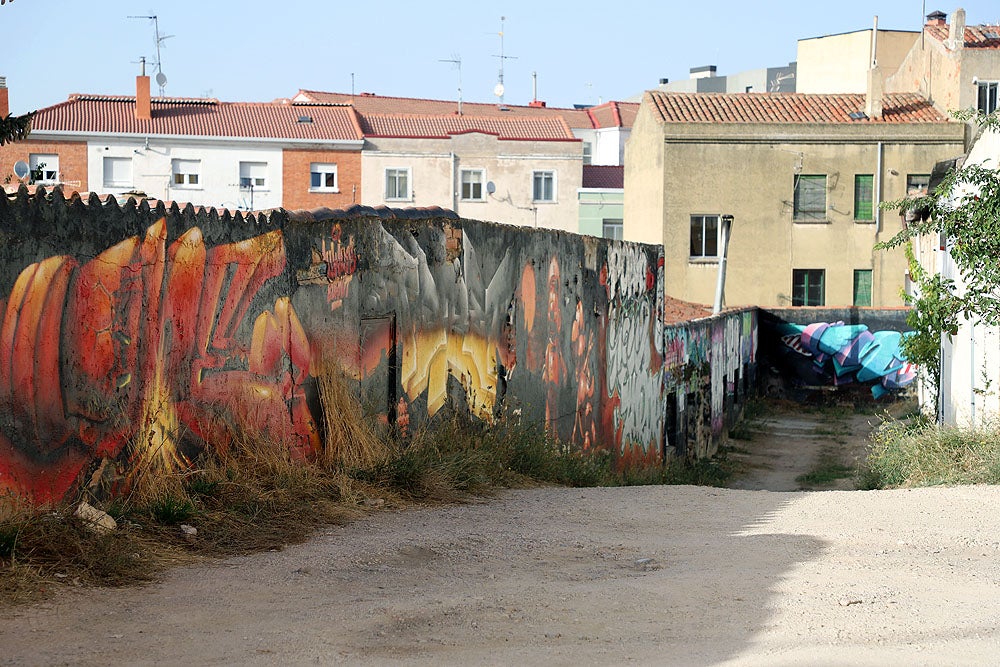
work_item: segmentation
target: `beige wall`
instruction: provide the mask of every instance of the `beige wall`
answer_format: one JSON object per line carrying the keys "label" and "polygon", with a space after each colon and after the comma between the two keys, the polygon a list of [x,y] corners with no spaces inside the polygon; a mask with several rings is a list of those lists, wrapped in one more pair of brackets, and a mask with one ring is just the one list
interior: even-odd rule
{"label": "beige wall", "polygon": [[[864,30],[849,33],[798,40],[797,56],[796,93],[865,93],[867,89],[867,76],[871,65],[870,61],[872,30]],[[878,31],[877,60],[883,76],[893,75],[904,60],[914,43],[919,40],[919,33],[882,30]]]}
{"label": "beige wall", "polygon": [[[734,214],[725,299],[728,305],[791,306],[792,269],[825,269],[826,306],[852,305],[854,269],[873,270],[873,306],[899,306],[906,268],[902,251],[874,252],[873,245],[899,231],[901,223],[897,213],[884,212],[880,224],[854,222],[854,175],[877,173],[879,139],[883,139],[882,201],[904,197],[907,174],[927,174],[935,162],[961,153],[963,128],[956,123],[925,126],[838,126],[663,124],[659,138],[652,131],[644,135],[647,143],[664,145],[662,199],[629,189],[634,181],[649,184],[654,176],[636,174],[642,167],[626,164],[626,238],[649,238],[651,221],[661,217],[665,262],[665,283],[667,294],[694,302],[713,303],[718,261],[690,259],[690,216],[700,214]],[[828,220],[822,224],[792,222],[795,173],[827,175]],[[628,156],[642,154],[636,140],[642,136],[637,122]]]}
{"label": "beige wall", "polygon": [[624,208],[623,235],[625,240],[656,244],[662,243],[665,215],[663,202],[664,192],[664,147],[662,126],[646,102],[640,107],[629,138],[625,146],[624,171]]}
{"label": "beige wall", "polygon": [[943,113],[975,107],[977,100],[977,88],[972,78],[984,80],[1000,80],[1000,49],[967,49],[951,50],[938,40],[927,37],[922,42],[918,39],[897,73],[885,80],[885,92],[918,92],[926,97]]}
{"label": "beige wall", "polygon": [[[447,139],[372,139],[367,141],[362,156],[362,204],[371,206],[414,207],[437,206],[454,210],[463,217],[526,226],[535,226],[576,232],[579,224],[577,191],[582,185],[582,141],[503,141],[492,135],[477,133],[466,133]],[[482,201],[462,201],[459,196],[460,184],[459,175],[462,169],[481,169],[485,171],[485,181],[494,183],[497,190]],[[405,201],[386,201],[385,196],[385,171],[389,168],[410,168],[412,199]],[[533,171],[554,171],[556,180],[556,197],[553,203],[532,201]]]}

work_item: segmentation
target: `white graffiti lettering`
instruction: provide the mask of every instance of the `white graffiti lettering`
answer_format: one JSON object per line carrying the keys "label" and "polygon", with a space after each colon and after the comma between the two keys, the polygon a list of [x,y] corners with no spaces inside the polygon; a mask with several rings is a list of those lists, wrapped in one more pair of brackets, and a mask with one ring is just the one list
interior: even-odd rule
{"label": "white graffiti lettering", "polygon": [[622,451],[627,443],[640,444],[645,447],[658,438],[663,429],[663,412],[660,406],[662,375],[661,371],[651,371],[651,349],[649,337],[651,329],[651,306],[647,300],[631,301],[626,308],[615,304],[609,305],[609,321],[607,337],[607,381],[609,394],[618,393],[620,404],[615,415],[615,426],[622,431]]}

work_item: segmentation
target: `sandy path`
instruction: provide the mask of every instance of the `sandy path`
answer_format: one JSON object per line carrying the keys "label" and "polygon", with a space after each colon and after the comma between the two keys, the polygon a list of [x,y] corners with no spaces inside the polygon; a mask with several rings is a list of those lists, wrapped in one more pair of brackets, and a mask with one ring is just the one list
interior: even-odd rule
{"label": "sandy path", "polygon": [[265,554],[175,570],[161,583],[141,589],[71,591],[46,604],[0,612],[0,664],[54,664],[617,664],[621,663],[702,665],[985,664],[1000,656],[1000,532],[1000,488],[988,487],[871,492],[773,492],[680,487],[541,489],[506,492],[486,503],[400,512],[384,511],[349,526],[328,529],[308,543]]}

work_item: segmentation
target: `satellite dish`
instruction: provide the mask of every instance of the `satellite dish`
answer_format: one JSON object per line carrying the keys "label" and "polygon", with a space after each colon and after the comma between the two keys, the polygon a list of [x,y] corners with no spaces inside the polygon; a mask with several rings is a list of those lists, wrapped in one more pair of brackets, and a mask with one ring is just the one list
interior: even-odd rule
{"label": "satellite dish", "polygon": [[161,87],[166,85],[167,81],[166,76],[162,72],[158,72],[155,78],[157,85]]}
{"label": "satellite dish", "polygon": [[495,96],[502,97],[505,91],[505,89],[502,83],[497,83],[493,91]]}
{"label": "satellite dish", "polygon": [[491,195],[495,193],[496,189],[495,183],[492,181],[488,181],[486,185],[486,189],[487,193]]}
{"label": "satellite dish", "polygon": [[24,179],[29,175],[30,171],[29,165],[23,160],[18,160],[13,167],[14,174],[20,179]]}

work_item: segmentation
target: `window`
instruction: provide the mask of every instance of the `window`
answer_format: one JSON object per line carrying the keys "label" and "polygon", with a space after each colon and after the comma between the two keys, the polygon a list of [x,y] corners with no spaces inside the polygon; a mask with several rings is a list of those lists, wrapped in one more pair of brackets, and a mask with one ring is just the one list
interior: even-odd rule
{"label": "window", "polygon": [[339,192],[337,165],[332,163],[310,163],[310,190],[316,191]]}
{"label": "window", "polygon": [[551,202],[555,201],[555,173],[551,171],[537,171],[533,173],[533,202]]}
{"label": "window", "polygon": [[826,175],[799,175],[795,181],[794,204],[794,220],[801,222],[822,222],[827,220],[826,203]]}
{"label": "window", "polygon": [[132,159],[125,157],[103,157],[103,183],[106,188],[128,188],[132,186]]}
{"label": "window", "polygon": [[262,189],[266,187],[266,182],[267,162],[239,162],[239,188],[245,188]]}
{"label": "window", "polygon": [[719,234],[719,215],[692,215],[690,219],[690,257],[695,258],[714,258],[718,256]]}
{"label": "window", "polygon": [[1000,82],[994,81],[987,82],[981,81],[977,83],[978,94],[977,97],[977,109],[984,113],[991,113],[997,110],[998,104],[998,87],[1000,87]]}
{"label": "window", "polygon": [[859,174],[855,176],[854,196],[854,219],[858,221],[874,221],[874,198],[873,175],[868,174],[864,175]]}
{"label": "window", "polygon": [[793,269],[792,306],[825,306],[825,291],[824,286],[825,270],[819,269]]}
{"label": "window", "polygon": [[409,169],[403,168],[391,168],[385,170],[386,178],[386,200],[409,200],[411,196],[409,188]]}
{"label": "window", "polygon": [[593,149],[593,144],[590,142],[583,142],[583,165],[592,165]]}
{"label": "window", "polygon": [[199,177],[200,169],[200,160],[172,159],[173,186],[178,187],[197,186],[200,181]]}
{"label": "window", "polygon": [[853,297],[853,306],[872,306],[872,270],[866,269],[864,270],[854,270]]}
{"label": "window", "polygon": [[58,179],[59,167],[59,157],[55,154],[30,154],[29,159],[30,176],[33,183],[49,184],[56,183]]}
{"label": "window", "polygon": [[623,240],[623,219],[604,219],[602,222],[602,234],[603,238],[615,240]]}
{"label": "window", "polygon": [[928,194],[929,180],[930,178],[928,174],[909,174],[907,177],[907,196],[923,196]]}
{"label": "window", "polygon": [[461,200],[466,201],[483,201],[483,190],[484,174],[483,170],[463,170],[461,172]]}

